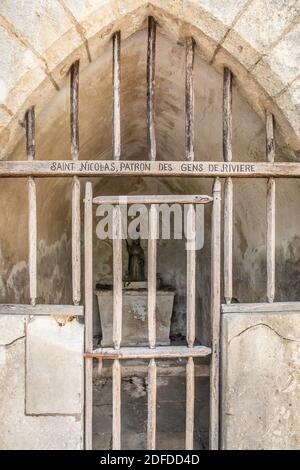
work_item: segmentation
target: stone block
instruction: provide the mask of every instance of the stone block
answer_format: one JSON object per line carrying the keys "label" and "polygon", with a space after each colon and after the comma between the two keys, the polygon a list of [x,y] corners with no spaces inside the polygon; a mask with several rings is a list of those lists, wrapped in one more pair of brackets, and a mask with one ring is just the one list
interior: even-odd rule
{"label": "stone block", "polygon": [[263,54],[280,36],[293,19],[299,12],[300,8],[299,2],[288,2],[285,0],[254,0],[249,5],[239,19],[234,27],[235,31],[248,41],[251,46],[261,54]]}
{"label": "stone block", "polygon": [[300,25],[298,24],[267,54],[258,63],[253,70],[253,73],[258,82],[261,84],[272,97],[278,94],[286,87],[298,77],[299,73],[300,43]]}
{"label": "stone block", "polygon": [[1,102],[10,108],[14,113],[27,97],[27,93],[34,90],[42,80],[46,77],[44,72],[41,67],[41,63],[32,52],[14,38],[5,28],[0,26],[0,65],[1,97]]}
{"label": "stone block", "polygon": [[[122,346],[148,345],[148,325],[147,306],[148,294],[146,289],[124,289],[123,294],[122,341]],[[156,339],[157,345],[170,345],[170,327],[175,291],[170,289],[157,290],[156,301]],[[101,343],[102,347],[113,346],[112,334],[113,328],[113,294],[111,289],[97,289],[96,292],[98,300],[100,319],[103,337]]]}
{"label": "stone block", "polygon": [[222,315],[222,350],[221,397],[222,449],[300,449],[300,372],[300,314],[295,312],[253,312],[249,311],[241,313],[227,313]]}
{"label": "stone block", "polygon": [[294,131],[298,134],[300,134],[300,122],[299,118],[300,108],[300,78],[299,78],[293,82],[286,91],[279,96],[274,99],[279,106],[279,107],[285,109],[285,112],[291,126],[293,126]]}
{"label": "stone block", "polygon": [[292,81],[299,73],[300,45],[300,25],[299,23],[294,27],[293,27],[289,33],[285,36],[282,39],[270,52],[267,57],[268,62],[273,72],[279,76],[284,83],[288,83]]}
{"label": "stone block", "polygon": [[247,1],[245,0],[228,0],[228,2],[220,2],[217,0],[190,0],[184,2],[180,0],[167,0],[163,2],[159,0],[151,0],[150,5],[161,9],[174,16],[189,22],[194,26],[200,29],[205,34],[217,41],[221,40],[232,23],[236,15]]}
{"label": "stone block", "polygon": [[24,326],[24,317],[20,316],[4,315],[0,317],[0,387],[1,391],[0,398],[0,450],[80,450],[83,446],[83,424],[81,415],[69,416],[29,416],[25,414],[25,349]]}
{"label": "stone block", "polygon": [[71,53],[73,49],[81,45],[83,41],[73,24],[70,15],[66,14],[64,9],[60,2],[55,2],[48,0],[36,0],[33,2],[30,0],[22,0],[22,7],[18,7],[18,0],[3,0],[1,3],[1,12],[30,46],[40,55],[44,57],[50,69],[57,64],[64,58],[63,51],[67,50]]}
{"label": "stone block", "polygon": [[20,338],[25,337],[25,332],[24,323],[26,317],[17,315],[0,315],[0,347],[8,347]]}
{"label": "stone block", "polygon": [[[248,69],[249,69],[261,59],[278,39],[299,11],[299,4],[287,2],[284,0],[278,0],[275,2],[271,0],[254,0],[245,10],[226,38],[223,44],[224,48],[231,53]],[[281,61],[287,59],[283,54],[280,58]]]}
{"label": "stone block", "polygon": [[81,413],[83,401],[83,326],[74,319],[63,324],[53,317],[35,317],[28,322],[26,334],[26,413],[35,415],[44,414],[76,414]]}

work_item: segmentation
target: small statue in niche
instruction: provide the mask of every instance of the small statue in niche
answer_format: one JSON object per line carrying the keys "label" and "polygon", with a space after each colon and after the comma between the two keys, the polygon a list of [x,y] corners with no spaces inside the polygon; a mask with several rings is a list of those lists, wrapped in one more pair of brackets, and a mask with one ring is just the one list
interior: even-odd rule
{"label": "small statue in niche", "polygon": [[136,239],[132,239],[130,243],[126,239],[126,245],[129,258],[128,261],[128,269],[126,281],[130,282],[136,282],[145,281],[145,258],[144,251],[140,243],[140,238]]}

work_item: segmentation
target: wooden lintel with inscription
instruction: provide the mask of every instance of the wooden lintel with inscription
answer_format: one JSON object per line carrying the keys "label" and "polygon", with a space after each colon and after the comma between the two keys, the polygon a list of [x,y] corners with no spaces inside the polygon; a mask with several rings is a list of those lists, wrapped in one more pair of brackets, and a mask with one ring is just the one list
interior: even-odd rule
{"label": "wooden lintel with inscription", "polygon": [[83,161],[62,160],[50,161],[35,160],[31,161],[0,161],[0,177],[24,177],[28,176],[45,177],[94,176],[169,176],[192,177],[275,177],[300,177],[300,163],[288,162],[278,162],[274,163],[266,162],[220,162],[196,161],[192,162],[180,161],[145,161],[81,160]]}

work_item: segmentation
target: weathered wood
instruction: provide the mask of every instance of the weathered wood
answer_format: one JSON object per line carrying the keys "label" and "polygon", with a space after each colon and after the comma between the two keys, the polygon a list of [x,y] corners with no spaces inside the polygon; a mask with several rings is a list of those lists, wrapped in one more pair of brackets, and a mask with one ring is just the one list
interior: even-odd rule
{"label": "weathered wood", "polygon": [[60,305],[38,304],[34,305],[20,304],[0,304],[0,315],[28,315],[32,316],[37,315],[47,316],[47,315],[60,317],[61,316],[65,316],[69,317],[76,316],[83,316],[83,306],[65,305]]}
{"label": "weathered wood", "polygon": [[148,409],[147,432],[147,450],[155,450],[156,446],[156,407],[157,385],[156,381],[157,373],[157,369],[155,360],[151,359],[149,363],[148,370]]}
{"label": "weathered wood", "polygon": [[[29,257],[29,295],[31,304],[35,306],[37,294],[37,218],[36,185],[34,177],[29,176],[28,181],[28,235]],[[32,162],[35,158],[35,110],[32,106],[26,113],[25,117],[26,125],[26,144],[27,158],[28,162]]]}
{"label": "weathered wood", "polygon": [[161,176],[196,177],[234,177],[239,178],[244,177],[248,178],[267,177],[300,177],[300,163],[296,162],[278,162],[274,163],[262,162],[223,162],[217,161],[213,162],[203,161],[199,162],[171,161],[166,162],[154,161],[142,161],[82,160],[78,161],[62,160],[55,160],[49,161],[45,160],[25,161],[1,161],[0,162],[0,177],[19,177],[34,176],[38,177],[103,176],[141,176]]}
{"label": "weathered wood", "polygon": [[211,352],[211,348],[204,346],[195,345],[192,349],[186,346],[162,346],[154,348],[140,347],[123,347],[119,349],[109,348],[98,348],[91,352],[86,353],[86,357],[101,357],[104,359],[148,359],[155,358],[153,359],[167,358],[200,357],[210,356]]}
{"label": "weathered wood", "polygon": [[120,349],[122,334],[122,217],[121,213],[120,206],[115,206],[113,210],[113,343],[115,348]]}
{"label": "weathered wood", "polygon": [[158,222],[158,216],[157,207],[155,204],[151,204],[150,208],[149,217],[149,226],[148,249],[148,330],[149,344],[150,348],[155,348],[156,342],[156,277],[157,255]]}
{"label": "weathered wood", "polygon": [[221,185],[220,181],[216,178],[213,188],[213,196],[214,200],[213,204],[212,221],[211,256],[211,324],[212,332],[211,339],[212,348],[211,365],[210,388],[210,417],[209,440],[210,449],[218,449],[219,441],[219,370],[220,348],[220,274],[221,252]]}
{"label": "weathered wood", "polygon": [[28,232],[29,254],[29,289],[30,303],[35,306],[37,294],[37,214],[36,187],[35,179],[29,176],[28,181]]}
{"label": "weathered wood", "polygon": [[[80,183],[78,177],[74,175],[72,186],[72,295],[74,305],[78,305],[81,298],[81,268],[80,245]],[[71,143],[71,157],[73,161],[77,161],[79,158],[79,61],[77,60],[72,65],[70,69],[70,121]]]}
{"label": "weathered wood", "polygon": [[231,72],[228,68],[224,68],[223,85],[223,158],[225,162],[232,162],[232,76]]}
{"label": "weathered wood", "polygon": [[147,59],[147,124],[148,146],[148,160],[156,160],[156,147],[155,124],[155,112],[154,107],[155,85],[155,62],[156,40],[156,23],[154,17],[148,16],[148,36]]}
{"label": "weathered wood", "polygon": [[[165,363],[169,360],[164,359],[164,364],[157,364],[157,376],[166,377],[186,377],[186,366],[178,364],[171,364]],[[122,365],[122,377],[147,377],[148,373],[148,366],[140,364],[134,365]],[[101,370],[101,374],[98,373],[98,369],[94,368],[94,376],[96,377],[100,375],[104,378],[112,377],[112,369],[108,361],[100,361],[103,362],[103,366]],[[194,365],[195,373],[195,377],[209,377],[210,373],[210,369],[209,365],[204,364],[200,365]]]}
{"label": "weathered wood", "polygon": [[266,114],[266,151],[267,161],[272,164],[275,160],[275,146],[274,125],[274,118],[273,114],[267,111]]}
{"label": "weathered wood", "polygon": [[81,298],[81,233],[80,203],[80,183],[79,178],[75,176],[72,183],[72,293],[73,301],[74,305],[79,305]]}
{"label": "weathered wood", "polygon": [[72,64],[70,71],[70,120],[71,142],[71,156],[72,160],[79,160],[79,59]]}
{"label": "weathered wood", "polygon": [[194,39],[190,37],[186,39],[186,51],[185,84],[185,152],[186,160],[190,161],[194,160],[194,99],[193,76],[194,52]]}
{"label": "weathered wood", "polygon": [[187,235],[186,233],[187,241],[186,245],[187,259],[187,280],[186,284],[187,292],[187,307],[186,316],[187,322],[186,333],[187,343],[189,347],[193,347],[195,339],[195,313],[196,291],[196,253],[195,249],[196,237],[196,219],[195,208],[193,204],[189,204],[187,214]]}
{"label": "weathered wood", "polygon": [[[230,303],[232,298],[232,254],[233,232],[233,185],[230,177],[225,180],[224,199],[224,296],[226,303]],[[231,72],[228,68],[224,68],[223,85],[223,158],[225,162],[232,162],[232,76]]]}
{"label": "weathered wood", "polygon": [[[267,205],[266,209],[267,213],[267,298],[270,303],[274,302],[275,292],[275,214],[276,208],[275,191],[276,191],[274,178],[269,178],[267,185]],[[274,117],[270,112],[266,112],[266,158],[268,163],[273,164],[275,159],[275,147],[274,124]]]}
{"label": "weathered wood", "polygon": [[27,160],[30,161],[34,161],[35,159],[35,107],[30,107],[32,108],[28,109],[25,115],[26,138],[26,146]]}
{"label": "weathered wood", "polygon": [[112,387],[113,391],[112,392],[112,406],[113,410],[112,423],[112,446],[113,450],[121,450],[121,366],[119,360],[115,359],[113,363],[113,368],[112,375],[113,373]]}
{"label": "weathered wood", "polygon": [[194,414],[195,392],[195,383],[194,378],[195,374],[193,357],[189,357],[187,362],[186,369],[186,427],[185,450],[193,450],[194,430]]}
{"label": "weathered wood", "polygon": [[300,302],[275,302],[271,304],[269,303],[246,303],[226,305],[222,304],[222,313],[254,313],[259,313],[294,312],[300,312]]}
{"label": "weathered wood", "polygon": [[119,160],[121,155],[121,125],[120,102],[120,92],[121,70],[121,34],[118,30],[113,36],[113,69],[112,73],[113,81],[113,120],[112,124],[113,146],[113,160]]}
{"label": "weathered wood", "polygon": [[274,302],[275,292],[275,209],[275,182],[274,178],[270,178],[267,183],[267,298],[270,303]]}
{"label": "weathered wood", "polygon": [[94,204],[137,204],[135,203],[144,204],[171,204],[175,203],[182,204],[203,204],[212,202],[212,197],[205,195],[146,195],[148,196],[140,195],[137,196],[131,195],[127,196],[99,196],[94,198],[93,201]]}
{"label": "weathered wood", "polygon": [[[85,198],[84,230],[85,256],[85,352],[92,352],[93,348],[93,258],[92,254],[93,246],[93,224],[92,201],[92,185],[90,182],[86,183]],[[93,395],[92,377],[93,375],[93,358],[86,356],[85,365],[85,446],[86,450],[92,449],[92,417]]]}
{"label": "weathered wood", "polygon": [[225,179],[224,196],[224,297],[227,304],[231,303],[232,295],[232,267],[233,245],[233,183],[231,177]]}

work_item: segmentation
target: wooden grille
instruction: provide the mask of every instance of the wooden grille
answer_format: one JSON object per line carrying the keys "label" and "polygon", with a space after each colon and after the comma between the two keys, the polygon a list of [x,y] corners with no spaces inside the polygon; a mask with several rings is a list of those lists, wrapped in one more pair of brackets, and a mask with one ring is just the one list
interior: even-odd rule
{"label": "wooden grille", "polygon": [[[121,449],[121,362],[125,359],[140,359],[149,360],[148,371],[148,408],[147,437],[148,449],[155,450],[156,440],[156,384],[157,370],[156,359],[186,358],[186,449],[193,449],[195,387],[194,358],[209,356],[211,361],[210,380],[210,448],[218,448],[219,398],[220,285],[221,201],[220,195],[221,187],[219,180],[215,181],[213,189],[213,197],[200,195],[192,196],[130,196],[126,197],[102,196],[93,198],[91,182],[86,184],[85,201],[85,272],[86,293],[85,304],[86,343],[87,347],[86,358],[86,446],[90,448],[92,441],[92,379],[93,359],[104,360],[113,360],[112,372],[113,384],[113,423],[112,427],[113,441],[113,449]],[[174,203],[187,204],[187,239],[193,241],[187,252],[187,307],[186,314],[187,346],[156,346],[156,271],[158,228],[158,217],[157,204]],[[122,225],[120,204],[125,203],[150,203],[148,237],[148,335],[149,347],[122,347]],[[93,243],[92,204],[114,204],[113,217],[113,348],[105,348],[93,349],[93,321],[92,317],[93,307],[93,268],[92,247]],[[211,294],[212,348],[195,344],[196,286],[196,262],[195,235],[196,227],[195,204],[212,204]]]}

